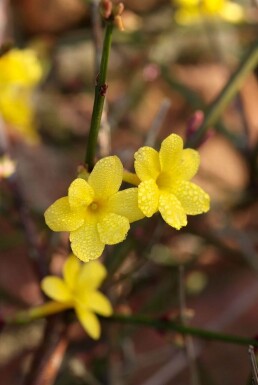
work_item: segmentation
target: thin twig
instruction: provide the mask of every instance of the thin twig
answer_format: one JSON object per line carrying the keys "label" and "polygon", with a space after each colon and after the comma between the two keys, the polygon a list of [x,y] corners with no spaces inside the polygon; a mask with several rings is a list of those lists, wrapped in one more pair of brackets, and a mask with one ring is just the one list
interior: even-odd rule
{"label": "thin twig", "polygon": [[[224,328],[229,326],[245,313],[253,304],[257,303],[258,284],[255,280],[253,284],[248,286],[245,290],[240,292],[233,301],[229,303],[225,310],[221,309],[221,311],[218,315],[213,321],[208,323],[207,326],[209,329],[218,330],[224,329]],[[187,363],[182,353],[175,352],[165,364],[153,375],[141,385],[154,385],[162,383],[162,384],[173,383],[173,379],[182,372],[182,370],[187,368]],[[195,346],[195,358],[199,358],[204,351],[205,345],[203,341],[198,341]]]}
{"label": "thin twig", "polygon": [[[94,48],[95,58],[95,70],[94,68],[95,76],[97,77],[101,62],[102,46],[102,33],[101,18],[99,10],[99,0],[92,0],[90,6],[91,4],[91,11],[92,31]],[[100,157],[104,157],[109,155],[111,150],[111,144],[110,131],[111,133],[110,125],[108,119],[108,108],[107,101],[105,100],[103,108],[98,139],[99,143],[99,149]]]}
{"label": "thin twig", "polygon": [[102,116],[101,123],[98,140],[99,140],[99,154],[101,158],[109,155],[111,151],[111,129],[108,118],[108,108],[107,99],[104,104],[104,106]]}
{"label": "thin twig", "polygon": [[[186,335],[184,339],[185,343],[185,349],[189,364],[192,385],[199,385],[200,383],[199,377],[196,364],[195,357],[196,357],[194,345],[192,337]],[[183,264],[180,264],[178,269],[179,277],[179,299],[180,313],[180,317],[182,325],[187,326],[186,307],[185,289],[184,282],[184,274],[185,270]]]}
{"label": "thin twig", "polygon": [[5,124],[1,116],[0,117],[0,156],[4,155],[4,154],[8,153],[9,149],[9,142],[7,137],[5,128]]}
{"label": "thin twig", "polygon": [[104,319],[110,322],[116,322],[128,324],[135,324],[157,329],[174,331],[180,333],[184,335],[191,335],[202,339],[218,341],[226,343],[230,343],[238,345],[253,345],[258,348],[258,341],[252,338],[234,335],[217,332],[193,327],[186,326],[170,321],[166,321],[159,319],[155,319],[142,315],[135,315],[127,316],[120,314],[114,314],[114,315]]}
{"label": "thin twig", "polygon": [[242,149],[247,151],[250,150],[250,145],[249,141],[250,137],[250,129],[246,113],[243,102],[243,98],[241,93],[238,93],[236,97],[236,103],[237,109],[239,113],[243,129],[243,134],[244,132],[243,138],[242,142],[241,140]]}
{"label": "thin twig", "polygon": [[96,151],[96,148],[101,121],[102,115],[107,89],[106,79],[107,75],[107,70],[110,52],[112,36],[113,28],[114,27],[113,22],[106,21],[106,25],[105,34],[103,45],[101,61],[99,72],[96,79],[95,93],[93,109],[90,128],[87,146],[85,160],[90,172],[93,169]]}
{"label": "thin twig", "polygon": [[155,145],[156,140],[161,128],[167,113],[171,105],[171,103],[169,99],[164,99],[161,103],[159,110],[154,118],[150,128],[147,134],[145,142],[145,146],[149,146],[154,147]]}
{"label": "thin twig", "polygon": [[47,273],[46,257],[39,239],[39,235],[35,223],[32,218],[28,209],[22,193],[20,187],[18,178],[16,173],[8,179],[8,185],[10,186],[14,199],[14,205],[17,210],[19,214],[20,221],[25,232],[25,233],[29,248],[29,255],[36,274],[40,281]]}
{"label": "thin twig", "polygon": [[63,360],[64,355],[66,351],[68,345],[67,326],[60,320],[60,316],[55,316],[48,320],[45,330],[45,333],[43,337],[43,341],[31,364],[31,369],[25,380],[23,385],[51,385],[55,383],[55,380]]}
{"label": "thin twig", "polygon": [[[157,329],[177,332],[183,335],[190,335],[198,337],[202,339],[213,340],[240,345],[252,345],[258,348],[258,342],[256,339],[247,337],[222,333],[215,331],[192,327],[183,325],[176,322],[163,320],[158,318],[152,318],[141,314],[128,316],[118,313],[103,319],[112,322],[117,322],[135,325],[140,325]],[[2,320],[8,325],[22,324],[26,324],[38,319],[46,317],[67,310],[68,306],[59,302],[52,301],[44,303],[43,305],[18,312]]]}
{"label": "thin twig", "polygon": [[249,73],[254,69],[258,62],[258,39],[252,46],[246,54],[240,63],[238,67],[217,97],[215,99],[210,105],[207,110],[205,116],[204,120],[202,124],[196,132],[191,138],[186,145],[186,147],[197,147],[200,143],[207,130],[215,124],[222,113],[228,104],[233,98],[237,93],[244,80]]}
{"label": "thin twig", "polygon": [[7,27],[8,23],[7,23],[8,5],[7,0],[1,0],[0,3],[0,45],[2,45],[3,44],[7,34]]}
{"label": "thin twig", "polygon": [[248,350],[250,357],[252,369],[253,380],[255,385],[258,385],[258,369],[255,355],[254,351],[254,347],[250,345]]}
{"label": "thin twig", "polygon": [[[24,198],[20,185],[17,173],[15,173],[7,179],[7,183],[12,193],[14,200],[14,206],[19,214],[20,221],[25,233],[29,248],[29,255],[31,259],[32,265],[37,276],[40,281],[47,273],[46,257],[39,239],[39,235],[37,230],[36,225],[31,216]],[[0,116],[0,156],[5,154],[9,155],[11,151],[10,146],[9,140],[7,135],[4,123]]]}

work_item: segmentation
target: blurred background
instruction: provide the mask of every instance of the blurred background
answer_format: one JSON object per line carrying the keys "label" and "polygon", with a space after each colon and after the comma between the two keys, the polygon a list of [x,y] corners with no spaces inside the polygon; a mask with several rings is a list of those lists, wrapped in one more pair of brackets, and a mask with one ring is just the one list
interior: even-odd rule
{"label": "blurred background", "polygon": [[[27,86],[8,102],[9,114],[5,109],[6,96],[0,104],[0,309],[3,316],[18,310],[41,304],[44,299],[38,282],[46,273],[59,274],[68,252],[68,234],[52,233],[44,223],[43,211],[56,199],[65,195],[72,179],[76,178],[78,166],[83,164],[90,122],[103,28],[98,12],[98,2],[94,0],[0,0],[0,41],[3,53],[13,47],[33,50],[39,61],[41,74],[33,85]],[[103,288],[111,299],[117,312],[146,314],[151,317],[181,321],[194,326],[252,338],[258,334],[258,240],[257,236],[258,222],[257,184],[258,178],[258,67],[245,78],[240,90],[207,134],[200,147],[201,167],[195,180],[211,195],[212,208],[208,214],[189,218],[188,226],[179,232],[167,226],[158,215],[147,221],[143,220],[133,225],[126,242],[106,248],[102,259],[110,272]],[[173,131],[184,137],[202,116],[201,111],[205,111],[224,86],[248,49],[258,38],[258,7],[256,1],[199,0],[127,0],[123,17],[125,32],[115,30],[109,66],[107,99],[99,140],[98,157],[117,154],[127,169],[132,171],[134,151],[145,144],[158,148],[161,141]],[[186,385],[251,384],[251,367],[247,347],[202,340],[147,328],[103,322],[103,336],[97,343],[90,340],[76,320],[67,326],[64,319],[52,322],[41,320],[24,326],[4,328],[0,336],[0,376],[2,385],[102,385]],[[55,353],[47,356],[51,364],[43,383],[36,375],[45,365],[36,358],[50,346]],[[0,91],[4,89],[0,73]]]}

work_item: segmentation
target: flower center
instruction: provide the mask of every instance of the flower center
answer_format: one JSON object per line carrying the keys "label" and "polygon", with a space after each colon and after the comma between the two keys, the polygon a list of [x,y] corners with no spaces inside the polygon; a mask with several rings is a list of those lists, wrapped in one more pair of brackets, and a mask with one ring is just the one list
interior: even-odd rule
{"label": "flower center", "polygon": [[96,223],[102,219],[105,215],[107,211],[107,207],[106,202],[99,199],[97,199],[91,203],[87,208],[85,214],[85,220],[90,223]]}
{"label": "flower center", "polygon": [[99,206],[96,202],[92,202],[89,206],[90,211],[95,212],[98,210]]}
{"label": "flower center", "polygon": [[161,172],[158,177],[156,181],[156,183],[160,190],[165,190],[170,188],[172,183],[171,178],[168,174]]}

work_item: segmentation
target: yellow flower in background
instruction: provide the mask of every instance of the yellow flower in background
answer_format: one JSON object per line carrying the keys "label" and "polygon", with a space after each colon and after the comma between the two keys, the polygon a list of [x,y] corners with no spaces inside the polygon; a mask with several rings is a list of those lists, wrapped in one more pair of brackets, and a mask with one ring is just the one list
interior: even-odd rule
{"label": "yellow flower in background", "polygon": [[102,159],[97,162],[87,181],[80,178],[75,179],[70,186],[68,192],[68,196],[59,199],[46,210],[45,215],[45,219],[48,226],[54,231],[66,231],[70,232],[71,247],[74,254],[80,259],[85,262],[99,257],[104,250],[105,244],[112,245],[123,241],[125,238],[130,227],[130,223],[138,220],[144,217],[137,204],[137,188],[130,188],[122,191],[118,191],[122,183],[123,173],[123,167],[121,162],[117,156],[110,156]]}
{"label": "yellow flower in background", "polygon": [[180,24],[189,24],[201,21],[203,18],[212,17],[219,17],[229,22],[235,23],[240,22],[244,20],[244,11],[243,7],[239,4],[235,2],[227,0],[173,0],[172,3],[176,5],[177,8],[175,12],[175,20]]}
{"label": "yellow flower in background", "polygon": [[41,285],[43,292],[52,299],[65,305],[69,308],[74,308],[76,314],[81,324],[90,337],[97,340],[100,336],[100,324],[98,319],[94,313],[107,317],[112,314],[112,307],[108,298],[98,291],[99,286],[101,285],[107,274],[105,267],[99,261],[93,261],[82,265],[76,257],[71,255],[64,264],[63,269],[63,279],[55,276],[48,276],[43,279]]}
{"label": "yellow flower in background", "polygon": [[42,69],[35,53],[33,50],[28,49],[22,50],[14,49],[9,51],[0,57],[0,114],[6,123],[10,125],[28,141],[34,143],[38,141],[38,135],[35,128],[35,123],[34,110],[32,102],[32,96],[34,87],[38,84],[42,76]]}
{"label": "yellow flower in background", "polygon": [[0,87],[0,114],[5,122],[10,125],[14,128],[16,132],[20,134],[26,141],[33,144],[38,142],[39,138],[36,129],[34,112],[34,108],[32,104],[32,91],[30,90],[13,86]]}
{"label": "yellow flower in background", "polygon": [[26,49],[22,50],[18,49],[13,49],[9,51],[0,57],[0,85],[10,85],[12,84],[27,87],[32,87],[36,85],[40,80],[42,76],[42,69],[38,59],[34,51],[30,49]]}
{"label": "yellow flower in background", "polygon": [[175,134],[172,134],[163,141],[159,152],[150,147],[141,147],[135,154],[135,170],[137,175],[141,182],[138,187],[138,206],[147,217],[151,217],[155,212],[159,211],[166,222],[171,226],[177,229],[187,225],[187,215],[195,215],[207,212],[209,210],[210,200],[208,195],[197,185],[189,181],[197,172],[199,167],[200,159],[198,152],[192,149],[183,149],[183,142],[181,137]]}

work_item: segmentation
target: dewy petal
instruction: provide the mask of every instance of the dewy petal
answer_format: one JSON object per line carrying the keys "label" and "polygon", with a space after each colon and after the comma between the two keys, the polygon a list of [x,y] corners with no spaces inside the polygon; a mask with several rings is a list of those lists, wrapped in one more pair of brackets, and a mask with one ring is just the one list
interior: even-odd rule
{"label": "dewy petal", "polygon": [[161,168],[161,170],[170,173],[172,173],[174,168],[178,165],[177,164],[180,160],[182,155],[183,145],[183,141],[181,137],[175,134],[171,134],[165,139],[163,141],[160,148],[159,157]]}
{"label": "dewy petal", "polygon": [[126,237],[128,231],[130,227],[129,222],[129,221],[126,217],[118,215],[113,213],[108,213],[97,225],[97,227],[100,239],[105,244],[113,245],[123,241]]}
{"label": "dewy petal", "polygon": [[154,149],[150,147],[144,146],[146,147],[141,147],[134,155],[135,160],[134,165],[137,176],[139,177],[141,181],[152,179],[156,180],[160,172],[160,168],[159,157],[158,152]]}
{"label": "dewy petal", "polygon": [[90,311],[86,310],[80,306],[76,306],[75,310],[78,318],[80,322],[84,329],[90,337],[96,340],[99,339],[101,330],[100,327],[100,323],[98,319],[95,314]]}
{"label": "dewy petal", "polygon": [[103,264],[97,261],[90,261],[82,266],[77,280],[76,289],[78,291],[89,291],[95,290],[101,285],[103,281],[106,277],[107,273],[106,269]]}
{"label": "dewy petal", "polygon": [[153,179],[142,182],[138,187],[138,204],[140,209],[144,214],[145,216],[150,217],[158,210],[158,206],[159,198],[160,193],[157,185]]}
{"label": "dewy petal", "polygon": [[94,192],[90,185],[83,179],[79,178],[76,178],[71,184],[68,191],[69,203],[71,207],[75,209],[79,208],[83,209],[83,206],[87,206],[91,203],[92,203],[94,195]]}
{"label": "dewy petal", "polygon": [[93,189],[95,193],[96,197],[103,199],[108,198],[118,191],[122,183],[123,173],[123,168],[122,164],[120,160],[117,156],[110,156],[102,159],[97,162],[95,166],[88,179],[88,183]]}
{"label": "dewy petal", "polygon": [[100,315],[105,316],[110,316],[113,312],[111,304],[107,297],[100,292],[98,291],[94,291],[88,295],[87,301],[87,307],[91,310]]}
{"label": "dewy petal", "polygon": [[104,247],[104,243],[100,240],[96,225],[97,224],[86,224],[78,229],[78,230],[71,232],[70,236],[71,246],[73,253],[80,259],[85,262],[87,262],[90,260],[95,259],[99,257],[103,251]]}
{"label": "dewy petal", "polygon": [[174,187],[173,191],[175,195],[178,199],[183,207],[186,214],[191,215],[195,215],[207,212],[210,207],[210,199],[208,194],[203,191],[200,187],[193,183],[186,181],[181,181]]}
{"label": "dewy petal", "polygon": [[84,214],[82,210],[72,210],[69,204],[68,197],[63,197],[54,202],[46,211],[44,215],[45,215],[45,219],[46,223],[50,228],[51,230],[56,231],[72,231],[77,229],[84,224]]}
{"label": "dewy petal", "polygon": [[63,268],[63,272],[64,280],[69,288],[72,290],[75,286],[77,282],[79,271],[80,273],[81,266],[80,262],[78,258],[72,254],[68,257],[68,258],[64,264]]}
{"label": "dewy petal", "polygon": [[184,149],[182,152],[182,156],[179,165],[178,169],[176,170],[177,174],[175,175],[178,179],[185,180],[189,180],[197,173],[200,163],[200,157],[199,153],[195,150],[191,149]]}
{"label": "dewy petal", "polygon": [[53,276],[48,276],[43,279],[41,283],[41,287],[44,293],[51,298],[59,302],[68,302],[72,301],[72,296],[70,291],[66,284],[61,278]]}
{"label": "dewy petal", "polygon": [[187,222],[186,214],[180,202],[176,197],[176,196],[170,193],[164,193],[160,195],[159,206],[159,210],[162,216],[166,223],[175,228],[178,230],[183,226],[186,226]]}
{"label": "dewy petal", "polygon": [[109,211],[119,215],[127,218],[130,223],[142,219],[144,215],[138,206],[138,188],[129,188],[124,190],[120,191],[112,196],[109,201],[108,205]]}

